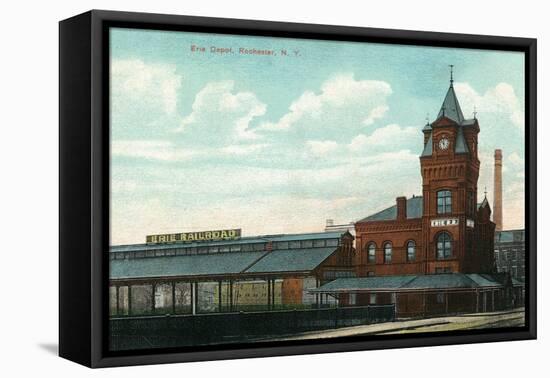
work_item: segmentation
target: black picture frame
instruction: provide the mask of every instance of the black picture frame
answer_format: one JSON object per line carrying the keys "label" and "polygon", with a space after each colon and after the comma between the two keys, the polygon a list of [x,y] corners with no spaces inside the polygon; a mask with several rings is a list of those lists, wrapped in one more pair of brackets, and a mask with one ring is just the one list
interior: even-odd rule
{"label": "black picture frame", "polygon": [[[536,39],[320,25],[214,18],[92,10],[59,23],[59,123],[60,127],[59,146],[59,204],[59,352],[60,356],[90,367],[102,367],[287,355],[488,342],[535,339],[537,334],[536,301],[536,55]],[[354,337],[341,339],[294,342],[280,342],[125,352],[109,352],[107,347],[108,285],[108,259],[105,252],[109,246],[109,207],[108,36],[108,28],[113,26],[165,30],[174,30],[229,34],[386,43],[397,44],[516,51],[525,53],[526,195],[526,325],[520,328],[492,329],[398,336]]]}

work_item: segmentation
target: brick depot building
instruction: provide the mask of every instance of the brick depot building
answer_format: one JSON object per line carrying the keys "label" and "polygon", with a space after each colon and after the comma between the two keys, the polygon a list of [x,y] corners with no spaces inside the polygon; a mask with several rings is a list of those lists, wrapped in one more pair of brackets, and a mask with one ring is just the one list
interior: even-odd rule
{"label": "brick depot building", "polygon": [[485,198],[481,204],[477,205],[478,190],[477,186],[480,164],[478,156],[478,135],[480,128],[477,119],[465,119],[462,112],[452,84],[447,93],[437,119],[423,128],[423,149],[420,159],[422,182],[422,196],[398,197],[395,205],[356,222],[356,244],[358,253],[357,276],[368,276],[449,273],[492,273],[494,268],[493,253],[495,223],[490,220],[491,210]]}
{"label": "brick depot building", "polygon": [[509,307],[515,288],[509,275],[496,273],[494,259],[495,224],[491,220],[491,209],[486,198],[478,205],[478,181],[480,165],[478,154],[478,136],[480,128],[477,118],[465,119],[456,96],[451,76],[451,83],[435,122],[424,125],[423,130],[423,148],[420,157],[420,172],[422,176],[422,196],[397,197],[395,205],[378,212],[356,222],[356,278],[338,279],[311,291],[335,296],[344,305],[382,304],[395,303],[397,317],[422,316],[439,313],[492,311]]}

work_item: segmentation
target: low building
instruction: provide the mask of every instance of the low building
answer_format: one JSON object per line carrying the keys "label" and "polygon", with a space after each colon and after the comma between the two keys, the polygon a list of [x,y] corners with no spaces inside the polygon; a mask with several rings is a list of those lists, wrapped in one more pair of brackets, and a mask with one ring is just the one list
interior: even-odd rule
{"label": "low building", "polygon": [[309,289],[315,288],[335,278],[354,276],[355,252],[352,235],[348,231],[299,234],[267,235],[224,240],[181,242],[163,242],[176,239],[162,236],[163,243],[149,243],[110,247],[110,316],[157,314],[178,314],[270,309],[310,307],[337,303],[333,297],[309,293]]}
{"label": "low building", "polygon": [[521,282],[525,282],[525,229],[518,229],[516,230],[511,230],[497,231],[495,234],[494,251],[496,268],[499,273],[508,273],[515,279]]}
{"label": "low building", "polygon": [[508,308],[514,305],[509,298],[521,296],[521,287],[513,283],[509,275],[468,274],[456,273],[447,274],[415,275],[399,275],[372,277],[342,278],[328,283],[321,287],[310,290],[311,294],[321,294],[333,296],[342,304],[355,305],[380,305],[391,304],[395,305],[395,317],[402,318],[421,317],[461,313],[488,312],[496,311]]}

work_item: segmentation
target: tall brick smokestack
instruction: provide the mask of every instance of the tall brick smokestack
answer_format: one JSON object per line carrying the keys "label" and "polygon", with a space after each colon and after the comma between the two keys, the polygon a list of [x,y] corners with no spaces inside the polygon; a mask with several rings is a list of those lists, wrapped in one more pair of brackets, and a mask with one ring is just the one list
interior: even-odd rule
{"label": "tall brick smokestack", "polygon": [[494,192],[493,215],[493,221],[496,225],[496,231],[502,230],[502,149],[496,149],[494,156]]}

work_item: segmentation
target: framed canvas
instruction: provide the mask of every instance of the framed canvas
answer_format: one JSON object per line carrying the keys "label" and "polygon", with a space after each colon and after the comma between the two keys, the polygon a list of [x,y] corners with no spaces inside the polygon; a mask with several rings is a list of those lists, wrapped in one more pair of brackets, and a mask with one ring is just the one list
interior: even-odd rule
{"label": "framed canvas", "polygon": [[536,338],[536,40],[532,39],[103,11],[94,10],[60,22],[60,260],[59,355],[90,367],[98,367],[530,339]]}

